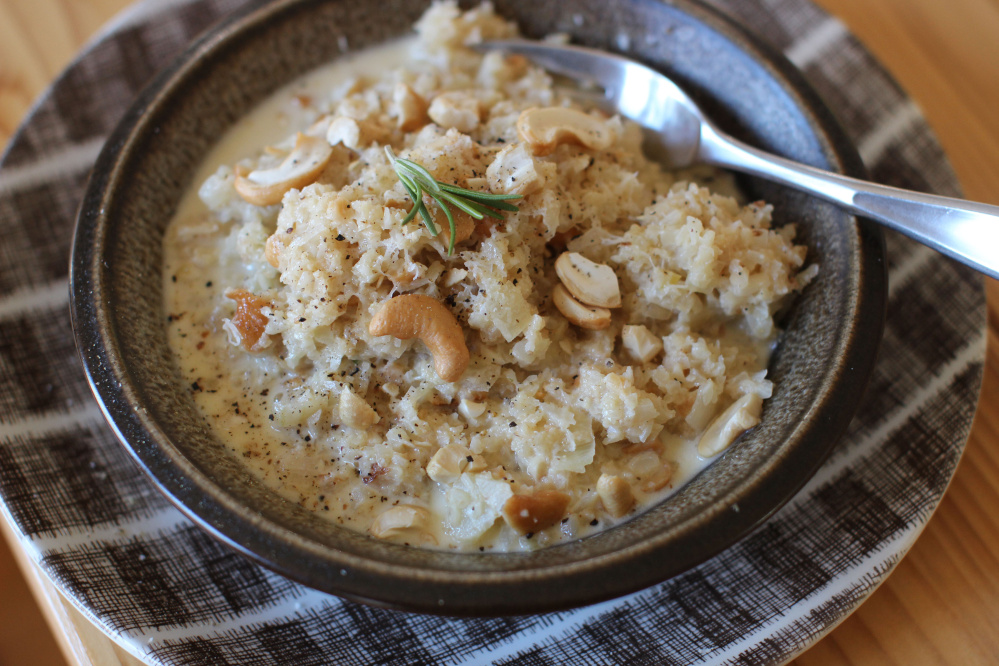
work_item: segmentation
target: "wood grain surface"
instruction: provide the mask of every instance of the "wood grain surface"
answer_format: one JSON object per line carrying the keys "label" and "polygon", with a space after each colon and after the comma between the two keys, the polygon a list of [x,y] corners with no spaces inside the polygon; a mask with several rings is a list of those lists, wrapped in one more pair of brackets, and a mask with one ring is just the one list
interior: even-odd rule
{"label": "wood grain surface", "polygon": [[[988,281],[990,323],[986,377],[971,440],[950,489],[922,536],[886,582],[847,620],[793,662],[798,666],[889,665],[914,666],[946,664],[969,666],[999,663],[999,344],[999,283]],[[968,198],[999,205],[999,0],[817,0],[821,6],[844,21],[920,104],[954,165]],[[0,147],[4,146],[32,103],[99,27],[127,4],[127,0],[0,0]],[[0,543],[0,666],[79,664],[110,666],[138,663],[98,633],[21,557],[26,576],[22,578],[17,560]]]}

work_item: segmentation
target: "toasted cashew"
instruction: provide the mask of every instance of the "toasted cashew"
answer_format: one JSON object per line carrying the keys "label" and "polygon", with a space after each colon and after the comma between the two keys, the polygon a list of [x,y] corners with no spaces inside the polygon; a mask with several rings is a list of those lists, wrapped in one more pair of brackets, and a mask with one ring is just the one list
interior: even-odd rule
{"label": "toasted cashew", "polygon": [[611,312],[608,308],[586,306],[575,299],[568,291],[563,284],[559,283],[554,288],[552,294],[554,305],[570,322],[582,328],[593,330],[601,330],[609,327],[611,320]]}
{"label": "toasted cashew", "polygon": [[235,177],[234,186],[238,194],[249,203],[262,206],[279,203],[285,193],[292,189],[299,189],[315,181],[332,157],[333,149],[324,138],[298,133],[293,151],[278,166],[268,169],[257,169],[245,175],[240,174]]}
{"label": "toasted cashew", "polygon": [[559,144],[577,144],[593,150],[603,150],[611,146],[612,136],[600,119],[578,110],[562,107],[528,108],[519,115],[516,125],[519,135],[523,141],[530,145],[533,153],[540,156],[551,154]]}
{"label": "toasted cashew", "polygon": [[698,443],[698,455],[708,457],[716,455],[725,449],[741,434],[759,423],[763,400],[759,395],[751,393],[743,396],[737,400],[725,410],[707,427]]}
{"label": "toasted cashew", "polygon": [[555,262],[556,274],[567,289],[577,300],[586,305],[607,308],[616,308],[621,306],[621,296],[617,277],[612,268],[605,264],[599,264],[576,252],[563,252]]}
{"label": "toasted cashew", "polygon": [[411,505],[398,505],[387,510],[379,515],[369,528],[370,533],[377,538],[387,538],[410,532],[424,533],[429,523],[430,515],[428,510],[422,507]]}
{"label": "toasted cashew", "polygon": [[541,490],[529,495],[515,494],[505,502],[502,511],[504,519],[512,528],[522,533],[533,533],[547,528],[559,522],[564,516],[570,501],[570,497],[564,493],[552,490]]}
{"label": "toasted cashew", "polygon": [[447,307],[435,299],[425,295],[405,294],[387,300],[369,323],[369,333],[374,336],[390,335],[399,339],[419,338],[433,355],[435,369],[440,378],[447,382],[457,381],[468,367],[469,353],[465,343],[464,334],[456,318]]}
{"label": "toasted cashew", "polygon": [[614,475],[601,474],[597,482],[597,493],[610,514],[615,517],[621,517],[630,511],[635,505],[636,501],[630,485],[621,477]]}

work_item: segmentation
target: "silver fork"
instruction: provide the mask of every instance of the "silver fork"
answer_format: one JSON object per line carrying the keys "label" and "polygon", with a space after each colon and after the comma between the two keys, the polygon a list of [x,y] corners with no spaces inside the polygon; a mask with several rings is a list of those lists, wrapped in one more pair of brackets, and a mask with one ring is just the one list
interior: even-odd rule
{"label": "silver fork", "polygon": [[586,85],[595,85],[604,90],[607,103],[621,115],[660,135],[671,168],[681,168],[696,163],[705,163],[758,176],[804,191],[841,206],[857,215],[869,218],[908,236],[993,278],[999,278],[999,207],[880,185],[814,168],[755,148],[721,131],[683,91],[668,77],[644,65],[620,56],[592,49],[515,40],[486,42],[476,47],[483,51],[496,50],[524,56],[548,70]]}

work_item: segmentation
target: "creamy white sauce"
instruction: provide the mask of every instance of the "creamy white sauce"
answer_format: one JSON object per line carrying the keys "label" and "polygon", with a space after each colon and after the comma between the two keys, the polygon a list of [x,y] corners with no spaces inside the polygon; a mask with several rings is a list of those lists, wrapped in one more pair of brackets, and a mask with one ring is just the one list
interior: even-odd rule
{"label": "creamy white sauce", "polygon": [[333,62],[305,75],[281,88],[259,104],[225,133],[204,159],[192,180],[194,184],[181,201],[175,217],[181,218],[207,214],[207,209],[197,194],[197,187],[222,165],[231,165],[258,153],[261,147],[278,144],[294,132],[305,129],[315,117],[316,109],[308,103],[328,98],[330,92],[358,77],[377,76],[379,72],[398,67],[415,42],[415,38],[404,38],[373,47],[361,53],[348,54]]}

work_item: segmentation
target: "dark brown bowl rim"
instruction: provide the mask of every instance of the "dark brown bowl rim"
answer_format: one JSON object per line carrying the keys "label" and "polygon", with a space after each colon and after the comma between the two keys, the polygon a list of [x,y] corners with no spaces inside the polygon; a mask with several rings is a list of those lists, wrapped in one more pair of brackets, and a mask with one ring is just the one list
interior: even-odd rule
{"label": "dark brown bowl rim", "polygon": [[[510,556],[511,568],[500,572],[425,569],[360,558],[323,547],[273,522],[266,521],[234,498],[176,453],[157,424],[142,409],[118,351],[101,296],[101,243],[123,157],[138,144],[136,137],[156,129],[150,125],[150,111],[169,103],[171,92],[214,56],[252,36],[254,29],[279,14],[305,10],[323,0],[281,0],[271,5],[246,7],[198,39],[142,92],[107,142],[96,163],[76,224],[71,263],[71,309],[78,348],[92,389],[111,428],[156,485],[190,519],[223,542],[285,576],[318,589],[372,605],[447,615],[505,615],[558,610],[593,603],[648,587],[696,566],[752,531],[790,499],[816,471],[843,434],[858,405],[875,361],[884,321],[887,280],[881,229],[866,220],[857,220],[854,229],[861,252],[855,318],[844,337],[837,365],[838,380],[813,408],[811,424],[779,465],[782,471],[747,480],[734,498],[737,510],[717,510],[667,542],[652,539],[603,556],[542,568],[521,568],[516,565],[521,554]],[[788,60],[720,13],[693,0],[635,0],[675,8],[722,35],[770,71],[773,78],[810,119],[810,126],[825,142],[826,158],[844,174],[865,177],[862,161],[836,121],[801,73]]]}

